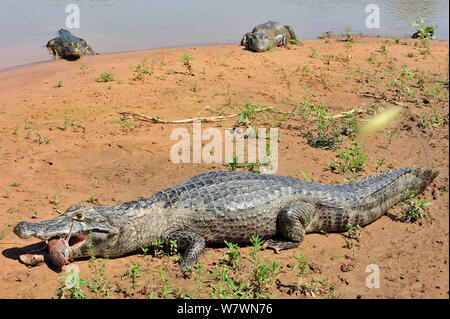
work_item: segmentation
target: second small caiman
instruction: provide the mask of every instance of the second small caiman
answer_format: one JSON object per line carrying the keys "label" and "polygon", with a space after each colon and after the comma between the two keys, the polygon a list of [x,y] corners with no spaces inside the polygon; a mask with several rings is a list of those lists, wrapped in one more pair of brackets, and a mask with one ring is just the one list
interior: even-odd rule
{"label": "second small caiman", "polygon": [[287,42],[292,39],[297,39],[295,34],[291,26],[287,25],[283,25],[277,22],[269,21],[268,22],[255,26],[252,32],[246,33],[241,41],[241,45],[243,45],[249,50],[256,52],[263,52],[275,47],[283,45],[286,48],[288,48]]}
{"label": "second small caiman", "polygon": [[[366,178],[360,181],[340,185],[324,184],[299,180],[291,177],[231,171],[216,171],[199,174],[173,187],[159,191],[149,198],[108,206],[72,206],[63,214],[53,219],[36,223],[22,221],[14,227],[14,233],[22,238],[36,237],[46,242],[63,238],[69,243],[69,258],[89,257],[91,253],[98,256],[119,257],[153,245],[158,241],[169,243],[175,239],[178,248],[185,249],[182,266],[194,264],[204,251],[205,244],[230,242],[237,243],[248,243],[253,235],[267,240],[265,246],[279,250],[297,247],[307,233],[323,231],[330,232],[346,231],[348,224],[364,226],[378,219],[394,205],[408,197],[406,189],[420,194],[438,176],[438,170],[415,167],[398,169]],[[62,244],[62,253],[65,257],[66,248]]]}
{"label": "second small caiman", "polygon": [[93,55],[97,55],[93,50],[87,43],[84,39],[79,38],[71,34],[68,30],[64,29],[59,29],[59,36],[53,39],[49,40],[47,44],[47,48],[51,49],[54,55],[58,55],[65,59],[70,60],[75,60],[80,58],[84,54],[88,51]]}

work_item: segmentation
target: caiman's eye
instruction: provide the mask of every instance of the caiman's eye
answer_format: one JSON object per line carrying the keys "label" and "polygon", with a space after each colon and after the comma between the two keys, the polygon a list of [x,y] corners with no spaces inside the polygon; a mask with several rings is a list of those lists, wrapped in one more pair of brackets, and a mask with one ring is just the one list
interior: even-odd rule
{"label": "caiman's eye", "polygon": [[85,214],[82,212],[79,212],[75,213],[72,217],[72,219],[80,221],[84,221],[85,219]]}

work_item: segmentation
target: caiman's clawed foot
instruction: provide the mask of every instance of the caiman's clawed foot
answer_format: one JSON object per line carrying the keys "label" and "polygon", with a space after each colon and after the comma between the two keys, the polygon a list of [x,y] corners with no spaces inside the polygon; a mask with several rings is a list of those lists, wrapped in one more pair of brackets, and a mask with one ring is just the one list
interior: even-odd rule
{"label": "caiman's clawed foot", "polygon": [[294,248],[298,246],[300,242],[280,241],[272,239],[268,239],[263,243],[262,248],[265,249],[269,248],[274,250],[277,254],[282,250],[284,250]]}

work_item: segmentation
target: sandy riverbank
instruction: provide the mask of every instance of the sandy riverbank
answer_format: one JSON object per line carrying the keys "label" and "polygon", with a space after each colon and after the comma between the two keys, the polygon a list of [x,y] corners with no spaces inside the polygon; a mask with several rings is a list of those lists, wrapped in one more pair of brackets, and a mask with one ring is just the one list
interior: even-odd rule
{"label": "sandy riverbank", "polygon": [[[417,165],[439,168],[441,173],[423,196],[434,205],[427,208],[426,217],[414,223],[399,221],[401,209],[398,205],[386,216],[363,229],[353,251],[346,247],[344,234],[309,234],[298,248],[277,254],[265,250],[262,257],[281,263],[279,285],[272,284],[268,291],[279,298],[300,298],[313,296],[306,289],[292,290],[289,286],[297,283],[294,254],[302,253],[311,265],[303,284],[310,283],[312,277],[326,280],[342,298],[448,298],[449,163],[448,152],[448,41],[431,41],[429,50],[416,40],[357,36],[350,45],[335,38],[303,41],[303,45],[256,54],[235,45],[173,48],[83,57],[77,61],[53,60],[0,72],[0,280],[0,298],[52,298],[61,285],[58,274],[46,265],[28,268],[17,261],[18,248],[34,243],[37,239],[21,240],[12,233],[13,225],[22,220],[46,220],[64,212],[71,204],[85,202],[90,198],[95,205],[108,205],[150,196],[155,191],[175,184],[200,172],[229,168],[228,164],[175,164],[170,161],[170,150],[175,142],[170,140],[170,133],[176,127],[192,128],[192,124],[178,125],[146,122],[133,118],[125,118],[119,113],[128,112],[168,120],[239,113],[247,102],[271,107],[271,111],[258,113],[253,122],[256,127],[278,127],[280,135],[278,173],[304,179],[301,171],[320,183],[342,183],[350,174],[336,174],[329,169],[329,162],[340,161],[336,156],[350,145],[350,136],[342,134],[335,151],[315,148],[307,143],[307,130],[314,131],[316,118],[300,114],[300,103],[324,104],[326,112],[336,114],[353,109],[374,110],[359,115],[356,120],[361,124],[375,112],[394,104],[400,105],[403,110],[401,117],[387,129],[359,142],[368,159],[359,175],[368,176],[392,168]],[[212,289],[206,282],[204,291],[198,292],[190,279],[175,278],[177,266],[173,259],[138,254],[106,261],[105,271],[112,282],[111,297],[144,298],[160,287],[158,272],[165,268],[172,286],[194,295],[208,296]],[[208,247],[201,261],[205,266],[205,272],[214,269],[227,250],[220,247]],[[376,289],[365,288],[366,266],[374,263],[380,266],[381,287]],[[136,262],[141,270],[141,286],[130,293],[130,280],[120,278]],[[245,282],[250,271],[249,247],[242,247],[242,266],[235,273]],[[233,128],[238,118],[234,117],[218,123],[203,123],[203,127]],[[95,278],[88,260],[76,262],[84,278]],[[193,76],[188,74],[181,59],[185,53],[192,56]],[[333,294],[331,290],[322,286],[314,288],[313,295],[324,298]],[[150,72],[139,77],[136,69],[140,63]],[[101,73],[112,73],[112,81],[99,80]],[[274,113],[274,109],[291,115],[284,118]],[[100,297],[85,287],[89,297]]]}

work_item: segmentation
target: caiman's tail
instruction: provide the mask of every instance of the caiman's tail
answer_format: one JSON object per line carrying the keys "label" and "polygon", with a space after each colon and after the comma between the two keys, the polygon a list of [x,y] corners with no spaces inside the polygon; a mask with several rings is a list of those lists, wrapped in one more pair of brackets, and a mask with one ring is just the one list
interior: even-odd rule
{"label": "caiman's tail", "polygon": [[438,176],[439,172],[439,171],[435,169],[423,168],[419,167],[415,167],[411,169],[410,174],[414,176],[411,187],[409,189],[414,191],[417,194],[422,193],[429,184]]}
{"label": "caiman's tail", "polygon": [[379,175],[380,177],[386,174],[387,178],[384,185],[377,191],[372,194],[372,201],[375,205],[368,207],[366,212],[361,212],[362,216],[360,225],[363,225],[371,223],[379,218],[395,205],[409,197],[408,191],[413,191],[415,195],[422,193],[431,182],[438,176],[439,172],[438,170],[419,167],[415,167],[411,168],[405,168]]}
{"label": "caiman's tail", "polygon": [[322,229],[326,231],[346,231],[348,224],[364,226],[373,222],[382,216],[393,206],[409,197],[407,190],[413,191],[416,195],[423,192],[426,188],[439,174],[438,170],[418,167],[411,168],[402,168],[369,177],[358,182],[345,184],[339,189],[343,189],[354,196],[349,196],[346,202],[341,209],[325,211],[321,218],[324,220],[311,224],[310,229],[314,231],[318,231]]}

